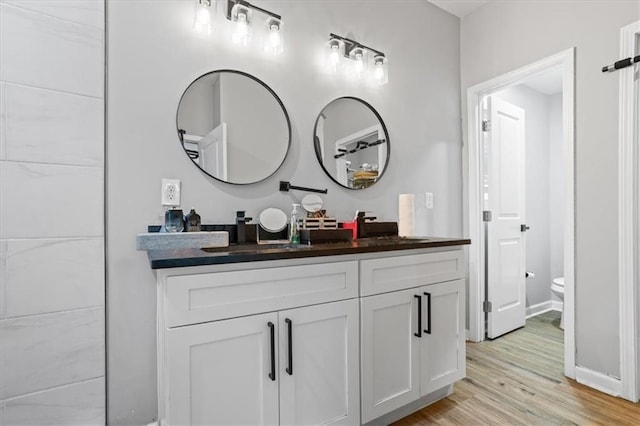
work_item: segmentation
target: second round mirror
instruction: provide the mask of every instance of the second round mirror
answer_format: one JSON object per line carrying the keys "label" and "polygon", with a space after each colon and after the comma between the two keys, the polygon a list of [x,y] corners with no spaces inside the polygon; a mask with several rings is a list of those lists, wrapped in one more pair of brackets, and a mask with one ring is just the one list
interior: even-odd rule
{"label": "second round mirror", "polygon": [[331,179],[342,186],[351,189],[362,189],[372,186],[380,179],[386,168],[389,158],[389,138],[387,130],[380,116],[371,105],[360,99],[352,97],[343,97],[335,100],[328,104],[319,115],[316,121],[314,133],[314,142],[316,155],[324,170]]}

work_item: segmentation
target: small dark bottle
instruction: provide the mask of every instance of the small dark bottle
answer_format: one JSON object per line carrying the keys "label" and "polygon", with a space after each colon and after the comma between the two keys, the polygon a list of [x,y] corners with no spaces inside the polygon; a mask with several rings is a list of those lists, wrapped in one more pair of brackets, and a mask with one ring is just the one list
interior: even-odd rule
{"label": "small dark bottle", "polygon": [[186,232],[194,232],[201,231],[201,219],[199,213],[198,215],[193,207],[185,217],[186,227]]}

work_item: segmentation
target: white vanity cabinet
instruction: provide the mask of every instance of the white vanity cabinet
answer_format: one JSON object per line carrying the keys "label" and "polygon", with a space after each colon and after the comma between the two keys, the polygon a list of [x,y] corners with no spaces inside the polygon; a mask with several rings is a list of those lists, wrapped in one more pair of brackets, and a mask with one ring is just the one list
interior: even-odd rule
{"label": "white vanity cabinet", "polygon": [[369,253],[157,269],[158,297],[158,398],[160,425],[355,425],[390,421],[406,410],[405,415],[451,392],[450,385],[465,375],[464,320],[464,253],[458,246],[434,249],[397,250]]}
{"label": "white vanity cabinet", "polygon": [[[288,266],[278,261],[257,263],[264,268],[247,269],[248,264],[237,266],[245,270],[232,270],[231,266],[168,269],[158,272],[159,292],[159,408],[161,424],[166,425],[278,425],[324,424],[351,425],[360,424],[359,363],[359,329],[357,261]],[[200,320],[210,317],[214,320],[198,323],[189,323],[189,318]]]}
{"label": "white vanity cabinet", "polygon": [[464,377],[465,373],[464,305],[464,272],[462,250],[392,258],[361,261],[361,294],[380,293],[361,298],[361,362],[362,422],[366,423],[413,402]]}

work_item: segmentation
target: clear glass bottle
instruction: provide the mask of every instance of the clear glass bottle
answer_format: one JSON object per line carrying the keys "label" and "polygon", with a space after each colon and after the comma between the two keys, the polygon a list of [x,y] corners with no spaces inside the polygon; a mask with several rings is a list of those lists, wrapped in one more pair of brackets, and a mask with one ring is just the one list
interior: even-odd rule
{"label": "clear glass bottle", "polygon": [[293,244],[300,244],[299,219],[299,214],[297,209],[301,204],[292,204],[292,210],[290,219],[289,236],[289,242]]}
{"label": "clear glass bottle", "polygon": [[166,232],[174,233],[175,232],[182,232],[184,229],[184,220],[183,211],[180,209],[168,209],[165,213],[165,228]]}

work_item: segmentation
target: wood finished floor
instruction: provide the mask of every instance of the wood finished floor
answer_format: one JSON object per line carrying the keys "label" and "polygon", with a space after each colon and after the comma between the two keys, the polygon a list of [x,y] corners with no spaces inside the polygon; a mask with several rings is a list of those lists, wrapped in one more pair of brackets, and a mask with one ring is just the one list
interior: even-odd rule
{"label": "wood finished floor", "polygon": [[552,311],[527,320],[525,327],[495,340],[478,343],[467,343],[467,377],[455,384],[453,394],[395,423],[394,426],[430,425],[640,425],[640,405],[606,395],[566,378],[563,373],[563,334],[559,327],[560,313]]}

